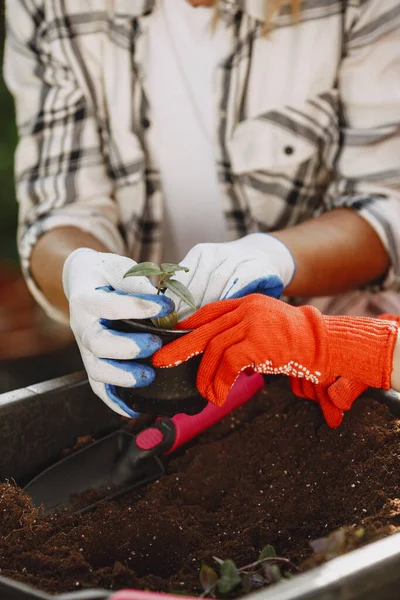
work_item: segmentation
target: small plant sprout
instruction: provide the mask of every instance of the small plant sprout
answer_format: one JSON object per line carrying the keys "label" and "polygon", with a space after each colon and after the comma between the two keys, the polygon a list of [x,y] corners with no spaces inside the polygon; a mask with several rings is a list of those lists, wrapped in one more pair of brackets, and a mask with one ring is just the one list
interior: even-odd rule
{"label": "small plant sprout", "polygon": [[[134,266],[125,273],[124,278],[134,276],[158,277],[157,286],[157,294],[164,293],[167,288],[171,291],[191,308],[195,311],[196,307],[195,301],[190,291],[180,282],[173,278],[176,272],[181,271],[188,272],[189,269],[181,265],[170,263],[162,263],[160,266],[152,262],[142,262]],[[163,329],[173,329],[178,322],[178,316],[176,310],[165,317],[151,319],[151,322],[157,327]]]}
{"label": "small plant sprout", "polygon": [[267,545],[262,550],[257,561],[245,566],[238,568],[232,560],[222,560],[216,557],[212,557],[219,566],[219,573],[203,563],[200,572],[200,583],[203,590],[202,597],[208,597],[215,598],[219,596],[225,596],[240,588],[244,593],[248,593],[253,590],[274,583],[278,582],[285,578],[291,578],[292,575],[290,570],[282,573],[279,564],[283,565],[288,569],[299,571],[299,569],[288,559],[277,556],[275,550],[272,545]]}

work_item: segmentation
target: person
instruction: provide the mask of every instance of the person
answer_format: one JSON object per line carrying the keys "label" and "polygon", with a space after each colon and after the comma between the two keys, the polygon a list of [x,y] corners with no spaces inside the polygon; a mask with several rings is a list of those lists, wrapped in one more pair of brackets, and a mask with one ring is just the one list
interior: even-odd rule
{"label": "person", "polygon": [[399,160],[400,138],[400,4],[398,0],[288,2],[282,0],[90,0],[78,4],[72,0],[8,0],[4,76],[15,99],[19,138],[16,159],[17,194],[20,206],[18,241],[22,268],[33,295],[49,315],[72,326],[93,391],[117,413],[133,416],[112,386],[142,386],[151,383],[155,371],[139,362],[160,348],[158,336],[121,334],[112,327],[115,319],[165,316],[176,304],[181,320],[189,313],[173,294],[156,297],[149,279],[122,277],[136,260],[179,262],[190,269],[176,277],[190,289],[198,307],[223,299],[236,299],[251,294],[280,297],[290,305],[312,304],[326,314],[372,314],[398,312],[400,271],[400,209]]}

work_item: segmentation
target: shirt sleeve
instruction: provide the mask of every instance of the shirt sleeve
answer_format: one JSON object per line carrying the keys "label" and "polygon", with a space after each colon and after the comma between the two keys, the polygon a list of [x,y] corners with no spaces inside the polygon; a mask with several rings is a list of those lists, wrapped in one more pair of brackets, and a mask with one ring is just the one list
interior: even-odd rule
{"label": "shirt sleeve", "polygon": [[342,105],[341,147],[336,166],[336,176],[328,191],[327,208],[348,207],[354,209],[373,227],[390,255],[391,266],[386,279],[374,289],[400,289],[400,3],[396,0],[370,0],[366,2],[359,0],[356,7],[349,8],[346,36],[345,55],[342,60],[339,75],[339,88]]}
{"label": "shirt sleeve", "polygon": [[14,97],[19,140],[15,157],[15,172],[19,214],[18,244],[22,269],[30,289],[36,299],[51,317],[62,320],[58,310],[52,307],[38,288],[31,275],[30,264],[31,252],[39,238],[46,232],[55,228],[72,226],[88,232],[100,240],[111,252],[120,253],[124,252],[124,243],[118,228],[118,208],[112,197],[113,193],[112,180],[108,177],[102,149],[102,138],[98,115],[79,82],[78,70],[74,64],[72,42],[65,37],[56,45],[49,43],[42,0],[9,0],[6,9],[7,32],[4,62],[4,79]]}

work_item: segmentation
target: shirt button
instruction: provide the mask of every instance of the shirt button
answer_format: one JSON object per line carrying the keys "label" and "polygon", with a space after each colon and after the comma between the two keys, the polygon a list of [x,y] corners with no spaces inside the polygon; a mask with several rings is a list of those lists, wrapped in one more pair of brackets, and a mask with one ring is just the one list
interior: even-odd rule
{"label": "shirt button", "polygon": [[148,129],[150,127],[150,123],[149,119],[145,117],[145,118],[142,119],[142,126],[144,129]]}
{"label": "shirt button", "polygon": [[289,145],[284,148],[284,151],[287,156],[288,155],[292,155],[294,152],[294,147]]}

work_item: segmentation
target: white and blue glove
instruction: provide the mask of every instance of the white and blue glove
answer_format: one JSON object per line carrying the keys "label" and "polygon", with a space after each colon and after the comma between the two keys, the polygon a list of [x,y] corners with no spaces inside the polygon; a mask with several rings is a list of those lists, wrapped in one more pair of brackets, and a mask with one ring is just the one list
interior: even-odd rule
{"label": "white and blue glove", "polygon": [[159,337],[146,333],[121,333],[113,328],[113,320],[128,319],[143,319],[166,316],[176,308],[172,300],[162,295],[156,295],[156,289],[146,277],[131,277],[124,280],[123,275],[136,264],[133,260],[117,255],[97,252],[83,247],[71,253],[65,263],[63,270],[63,284],[65,293],[69,301],[70,313],[70,324],[79,348],[92,390],[114,411],[124,416],[134,417],[139,416],[116,395],[115,386],[128,387],[143,387],[152,383],[156,374],[151,367],[136,362],[137,359],[149,357],[163,345]]}
{"label": "white and blue glove", "polygon": [[[233,242],[199,244],[193,247],[181,262],[190,272],[177,272],[174,277],[186,286],[191,292],[195,299],[197,308],[218,300],[239,298],[252,293],[258,293],[277,298],[281,296],[284,289],[292,280],[296,269],[295,261],[291,253],[284,243],[269,234],[261,233],[253,233]],[[190,315],[191,309],[171,292],[167,290],[166,295],[174,300],[180,321]]]}

